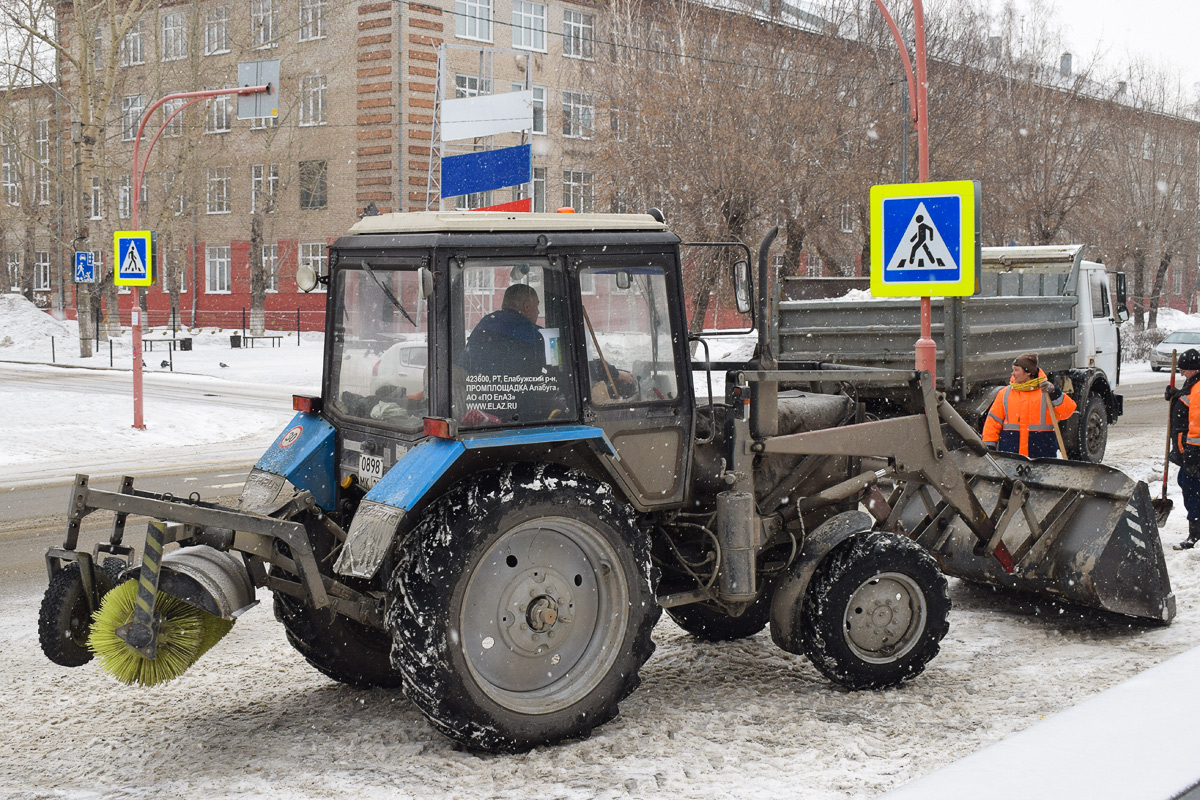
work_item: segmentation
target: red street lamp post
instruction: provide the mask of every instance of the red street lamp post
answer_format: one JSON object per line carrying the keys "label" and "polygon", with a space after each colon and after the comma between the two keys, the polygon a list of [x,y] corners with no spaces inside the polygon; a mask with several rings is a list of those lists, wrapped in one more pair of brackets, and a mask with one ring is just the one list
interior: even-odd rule
{"label": "red street lamp post", "polygon": [[[914,98],[913,122],[916,128],[918,141],[918,181],[923,183],[929,181],[928,97],[927,87],[925,29],[922,0],[913,0],[915,40],[914,54],[915,62],[915,72],[902,36],[897,25],[881,0],[873,0],[887,23],[899,49],[904,67],[910,96]],[[936,361],[937,349],[931,333],[931,297],[920,297],[921,333],[915,347],[915,369],[928,371],[936,386]]]}
{"label": "red street lamp post", "polygon": [[[202,100],[225,95],[245,96],[271,91],[271,84],[257,86],[175,93],[164,96],[151,105],[143,115],[134,138],[132,180],[132,197],[131,226],[134,231],[139,230],[139,210],[142,184],[144,180],[145,169],[155,145],[168,124],[185,109]],[[131,321],[133,332],[133,363],[134,429],[145,430],[143,411],[142,326],[140,311],[144,290],[139,286]],[[165,103],[177,99],[189,100],[164,119],[149,145],[144,160],[140,158],[140,144],[144,130],[152,114]]]}

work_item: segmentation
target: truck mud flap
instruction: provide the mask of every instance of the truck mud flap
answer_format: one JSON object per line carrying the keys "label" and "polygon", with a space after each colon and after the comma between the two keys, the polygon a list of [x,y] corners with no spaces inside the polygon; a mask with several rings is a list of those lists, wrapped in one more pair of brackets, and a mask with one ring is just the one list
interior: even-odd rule
{"label": "truck mud flap", "polygon": [[990,460],[963,449],[951,453],[984,508],[997,520],[1004,520],[1002,540],[1014,557],[1015,569],[1008,575],[995,559],[979,553],[979,538],[928,487],[905,491],[895,506],[893,518],[937,558],[946,574],[972,581],[1037,594],[1061,601],[1169,623],[1175,614],[1175,602],[1147,485],[1108,466],[1051,459],[1032,460],[1010,454],[994,454]]}

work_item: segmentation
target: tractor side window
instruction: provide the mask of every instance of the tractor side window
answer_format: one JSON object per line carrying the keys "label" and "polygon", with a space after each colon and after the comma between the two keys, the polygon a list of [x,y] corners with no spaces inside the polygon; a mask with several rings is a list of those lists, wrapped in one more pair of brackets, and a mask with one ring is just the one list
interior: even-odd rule
{"label": "tractor side window", "polygon": [[416,270],[400,270],[377,265],[361,266],[347,263],[336,273],[332,353],[328,396],[334,408],[342,415],[374,420],[412,433],[423,429],[423,417],[428,416],[427,331],[428,314],[425,301],[420,298],[418,278]]}
{"label": "tractor side window", "polygon": [[452,397],[453,415],[464,429],[577,419],[575,384],[565,344],[568,330],[565,280],[562,270],[549,259],[468,259],[452,271],[453,340]]}
{"label": "tractor side window", "polygon": [[662,269],[655,267],[599,267],[581,269],[579,274],[584,312],[584,331],[591,403],[610,404],[675,400],[678,394],[677,372],[667,305],[666,279]]}

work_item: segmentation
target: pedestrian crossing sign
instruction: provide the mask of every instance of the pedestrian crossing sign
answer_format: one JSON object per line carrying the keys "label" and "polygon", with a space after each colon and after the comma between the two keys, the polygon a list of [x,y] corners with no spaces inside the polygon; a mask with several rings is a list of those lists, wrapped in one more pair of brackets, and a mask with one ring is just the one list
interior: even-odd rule
{"label": "pedestrian crossing sign", "polygon": [[148,231],[115,231],[114,236],[114,262],[117,266],[114,281],[115,285],[128,286],[151,286],[153,281],[152,268],[152,233]]}
{"label": "pedestrian crossing sign", "polygon": [[976,266],[981,258],[978,226],[980,195],[978,183],[973,181],[944,182],[872,186],[870,194],[871,222],[871,291],[873,295],[885,297],[968,296],[976,291]]}

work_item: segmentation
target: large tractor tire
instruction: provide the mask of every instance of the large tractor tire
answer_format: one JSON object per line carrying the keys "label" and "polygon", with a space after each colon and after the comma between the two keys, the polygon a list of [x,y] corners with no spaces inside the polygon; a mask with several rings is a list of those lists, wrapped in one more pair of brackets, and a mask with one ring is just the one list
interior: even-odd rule
{"label": "large tractor tire", "polygon": [[863,533],[838,546],[819,564],[806,591],[799,621],[803,651],[816,667],[831,680],[853,690],[888,688],[919,675],[939,650],[940,642],[947,632],[950,606],[946,581],[933,558],[917,544],[902,536],[889,533]]}
{"label": "large tractor tire", "polygon": [[[401,676],[391,665],[391,637],[385,632],[362,624],[328,609],[312,609],[304,600],[277,592],[274,597],[274,614],[284,627],[288,641],[314,668],[331,679],[355,687],[397,687],[401,685]],[[304,521],[319,567],[325,572],[334,559],[329,558],[334,538],[325,528],[308,517]]]}
{"label": "large tractor tire", "polygon": [[755,635],[766,627],[770,619],[771,603],[769,594],[764,594],[739,616],[735,617],[729,615],[720,609],[704,603],[697,603],[667,609],[667,613],[676,624],[691,635],[703,640],[715,642],[741,640]]}
{"label": "large tractor tire", "polygon": [[[65,667],[80,667],[92,660],[93,654],[87,645],[91,624],[91,613],[84,587],[80,563],[76,561],[67,564],[51,578],[39,611],[39,640],[44,653],[50,661]],[[114,586],[113,570],[107,569],[107,561],[105,566],[93,570],[93,577],[99,600]]]}
{"label": "large tractor tire", "polygon": [[393,664],[403,676],[407,695],[442,733],[474,750],[517,753],[535,746],[586,735],[618,714],[618,704],[639,685],[639,670],[655,649],[650,634],[661,612],[652,593],[647,539],[635,524],[632,510],[613,496],[610,488],[579,473],[551,465],[519,466],[481,474],[458,484],[431,506],[406,541],[392,577],[388,623],[394,637]]}

